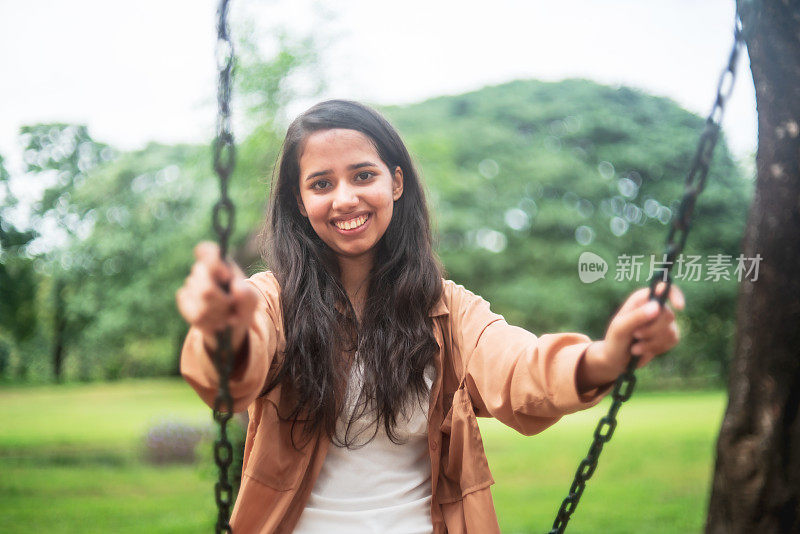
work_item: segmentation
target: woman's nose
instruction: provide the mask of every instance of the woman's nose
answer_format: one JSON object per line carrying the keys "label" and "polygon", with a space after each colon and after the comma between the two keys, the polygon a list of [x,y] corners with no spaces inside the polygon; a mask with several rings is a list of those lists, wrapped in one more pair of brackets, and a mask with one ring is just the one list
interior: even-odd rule
{"label": "woman's nose", "polygon": [[338,186],[332,206],[335,211],[349,211],[358,205],[358,198],[355,189],[346,184]]}

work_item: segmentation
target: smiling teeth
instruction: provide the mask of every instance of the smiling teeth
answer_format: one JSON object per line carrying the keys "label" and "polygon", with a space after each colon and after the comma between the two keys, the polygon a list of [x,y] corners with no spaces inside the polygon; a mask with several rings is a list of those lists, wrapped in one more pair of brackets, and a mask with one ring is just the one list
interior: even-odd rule
{"label": "smiling teeth", "polygon": [[341,229],[348,230],[353,229],[360,226],[365,223],[368,217],[367,215],[364,215],[352,220],[344,222],[333,222],[337,227]]}

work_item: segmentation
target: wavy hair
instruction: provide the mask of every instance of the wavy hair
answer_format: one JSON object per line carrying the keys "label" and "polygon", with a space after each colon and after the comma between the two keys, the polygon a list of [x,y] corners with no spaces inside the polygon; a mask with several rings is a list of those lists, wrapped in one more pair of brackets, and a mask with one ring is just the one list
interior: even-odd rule
{"label": "wavy hair", "polygon": [[[423,373],[438,349],[429,312],[441,294],[443,269],[433,250],[429,216],[424,191],[409,154],[397,131],[376,111],[359,103],[346,100],[330,100],[318,103],[297,117],[289,126],[276,169],[273,175],[268,212],[262,241],[264,258],[280,284],[286,346],[276,373],[266,386],[262,397],[281,383],[292,387],[296,401],[292,413],[280,417],[292,420],[292,442],[296,448],[294,429],[300,421],[307,438],[322,430],[337,445],[355,448],[355,437],[349,434],[356,419],[366,415],[373,423],[372,441],[382,424],[392,442],[401,443],[395,429],[399,416],[407,414],[408,398],[428,393]],[[403,194],[394,204],[390,224],[376,245],[375,261],[367,280],[368,290],[360,324],[340,279],[339,265],[333,250],[318,236],[307,219],[299,211],[296,198],[299,193],[299,163],[306,139],[314,132],[330,129],[349,129],[359,131],[372,141],[378,155],[390,170],[400,166],[404,179]],[[363,370],[363,383],[352,413],[345,421],[345,436],[336,435],[337,422],[344,410],[350,367],[357,363]]]}

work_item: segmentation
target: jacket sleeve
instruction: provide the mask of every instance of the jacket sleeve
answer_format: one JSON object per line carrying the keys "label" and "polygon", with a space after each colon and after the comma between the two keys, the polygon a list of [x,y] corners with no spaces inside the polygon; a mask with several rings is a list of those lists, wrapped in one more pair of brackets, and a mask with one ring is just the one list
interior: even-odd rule
{"label": "jacket sleeve", "polygon": [[453,340],[464,368],[465,384],[477,415],[486,417],[490,416],[526,435],[538,433],[555,423],[564,415],[594,406],[611,390],[610,384],[579,395],[576,383],[576,373],[579,361],[592,341],[587,335],[576,333],[545,334],[539,337],[522,328],[508,324],[502,315],[492,312],[488,302],[461,286],[448,280],[452,292],[450,312],[453,323]]}
{"label": "jacket sleeve", "polygon": [[[233,402],[233,413],[244,411],[258,396],[265,385],[269,369],[276,352],[278,336],[279,315],[277,283],[271,283],[272,275],[267,273],[260,273],[247,280],[256,287],[260,298],[242,348],[237,358],[241,358],[233,370],[229,380],[229,388]],[[182,347],[180,366],[181,374],[207,405],[213,409],[219,383],[219,377],[210,354],[206,349],[201,331],[193,327],[189,331]]]}

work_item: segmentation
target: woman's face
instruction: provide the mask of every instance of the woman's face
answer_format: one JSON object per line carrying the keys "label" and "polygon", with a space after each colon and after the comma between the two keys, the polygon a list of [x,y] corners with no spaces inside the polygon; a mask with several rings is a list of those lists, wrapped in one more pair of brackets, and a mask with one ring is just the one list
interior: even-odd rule
{"label": "woman's face", "polygon": [[329,129],[315,132],[308,137],[301,155],[299,165],[300,169],[298,206],[302,215],[308,218],[311,225],[320,238],[341,257],[355,259],[367,254],[371,257],[374,248],[387,229],[393,213],[393,203],[402,196],[403,182],[402,168],[398,167],[391,171],[383,162],[367,136],[356,130],[344,129]]}

